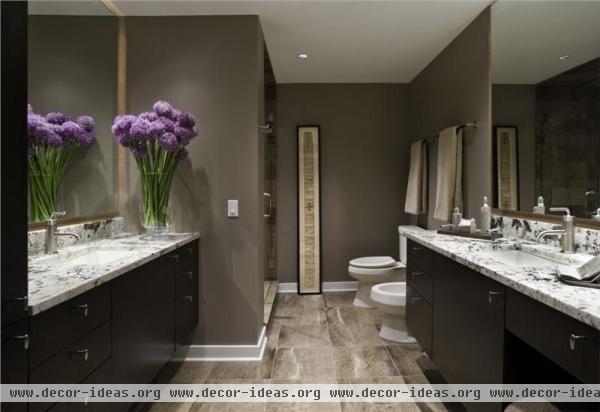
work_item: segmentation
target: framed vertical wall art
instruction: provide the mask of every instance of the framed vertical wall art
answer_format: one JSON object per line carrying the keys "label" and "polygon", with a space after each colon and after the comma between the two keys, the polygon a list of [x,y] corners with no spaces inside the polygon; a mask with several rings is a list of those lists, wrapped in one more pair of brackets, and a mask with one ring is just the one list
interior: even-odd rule
{"label": "framed vertical wall art", "polygon": [[298,126],[297,131],[298,165],[298,248],[298,294],[321,294],[321,258],[320,249],[321,241],[320,218],[320,126]]}
{"label": "framed vertical wall art", "polygon": [[518,157],[518,130],[516,126],[496,126],[494,129],[494,148],[495,160],[494,175],[495,179],[494,188],[496,202],[496,206],[501,209],[508,210],[519,210],[519,180]]}

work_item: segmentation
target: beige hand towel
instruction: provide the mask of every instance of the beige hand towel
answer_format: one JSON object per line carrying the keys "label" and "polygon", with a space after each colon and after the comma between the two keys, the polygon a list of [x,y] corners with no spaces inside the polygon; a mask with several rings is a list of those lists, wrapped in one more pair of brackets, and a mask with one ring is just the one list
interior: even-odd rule
{"label": "beige hand towel", "polygon": [[455,127],[449,127],[440,132],[438,143],[437,178],[436,194],[434,214],[434,219],[446,222],[450,221],[451,215],[454,208],[458,206],[461,211],[463,210],[462,187],[462,131]]}
{"label": "beige hand towel", "polygon": [[405,213],[417,215],[427,213],[427,175],[427,146],[424,140],[413,143],[410,147],[410,166],[405,206]]}

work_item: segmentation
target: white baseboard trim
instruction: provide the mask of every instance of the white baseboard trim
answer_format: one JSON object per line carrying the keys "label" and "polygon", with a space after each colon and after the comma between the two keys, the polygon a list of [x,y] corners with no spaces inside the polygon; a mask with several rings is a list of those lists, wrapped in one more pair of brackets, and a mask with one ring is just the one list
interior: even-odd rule
{"label": "white baseboard trim", "polygon": [[[346,281],[344,282],[322,282],[322,292],[341,292],[356,291],[358,287],[358,281]],[[278,293],[297,293],[298,289],[298,283],[294,282],[292,283],[279,283],[278,288]]]}
{"label": "white baseboard trim", "polygon": [[192,361],[203,362],[210,361],[214,362],[223,361],[258,361],[262,360],[263,354],[267,343],[266,328],[264,325],[256,345],[193,345],[183,348],[175,354],[174,360],[179,361]]}

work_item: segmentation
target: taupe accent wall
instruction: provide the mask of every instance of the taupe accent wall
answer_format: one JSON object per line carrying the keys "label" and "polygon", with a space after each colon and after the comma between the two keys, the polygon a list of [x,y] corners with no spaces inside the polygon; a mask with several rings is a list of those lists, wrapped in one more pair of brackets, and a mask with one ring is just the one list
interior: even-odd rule
{"label": "taupe accent wall", "polygon": [[[128,112],[137,113],[148,110],[156,100],[165,99],[180,108],[189,110],[197,116],[199,135],[189,146],[190,158],[178,166],[172,190],[172,213],[175,231],[197,231],[201,233],[200,314],[201,324],[197,330],[194,344],[256,344],[263,324],[263,264],[264,260],[263,181],[263,137],[258,131],[258,124],[264,122],[263,69],[263,40],[258,18],[254,16],[194,17],[127,17],[128,54],[127,84]],[[129,155],[130,194],[130,210],[138,216],[138,173]],[[227,218],[227,199],[239,199],[239,218]]]}
{"label": "taupe accent wall", "polygon": [[94,117],[96,140],[91,146],[79,149],[66,171],[59,194],[57,208],[67,211],[67,217],[71,218],[113,213],[117,211],[116,190],[116,147],[110,130],[117,108],[117,19],[110,16],[63,16],[33,15],[28,17],[28,100],[36,113],[63,112],[72,116],[86,114]]}
{"label": "taupe accent wall", "polygon": [[408,171],[408,87],[401,84],[278,84],[277,89],[277,242],[277,273],[279,282],[296,282],[298,262],[297,125],[319,125],[321,146],[321,181],[322,281],[327,282],[354,280],[347,275],[347,262],[354,257],[377,255],[389,255],[397,258],[399,253],[397,225],[408,223],[408,217],[403,213]]}
{"label": "taupe accent wall", "polygon": [[410,132],[412,140],[427,139],[429,154],[429,213],[418,218],[419,225],[430,228],[438,228],[441,222],[433,219],[437,165],[437,143],[435,137],[439,131],[447,127],[477,120],[479,127],[475,130],[471,129],[467,130],[463,140],[463,177],[465,216],[478,218],[484,195],[491,196],[491,159],[492,155],[491,136],[491,88],[490,65],[490,11],[489,6],[460,34],[409,84],[410,106]]}
{"label": "taupe accent wall", "polygon": [[492,89],[492,126],[517,126],[518,130],[519,202],[520,200],[519,211],[531,212],[538,199],[535,190],[535,85],[521,85],[493,84]]}

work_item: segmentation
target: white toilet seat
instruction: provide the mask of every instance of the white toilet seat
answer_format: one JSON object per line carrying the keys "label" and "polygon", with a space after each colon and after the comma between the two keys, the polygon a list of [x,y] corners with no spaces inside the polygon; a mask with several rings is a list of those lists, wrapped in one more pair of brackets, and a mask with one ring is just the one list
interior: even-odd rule
{"label": "white toilet seat", "polygon": [[389,256],[374,256],[372,257],[363,257],[352,259],[349,263],[350,266],[369,269],[380,268],[392,267],[396,265],[396,260]]}
{"label": "white toilet seat", "polygon": [[407,267],[400,262],[394,262],[394,266],[389,266],[378,268],[368,268],[357,266],[350,264],[348,270],[350,274],[363,275],[385,275],[396,270],[400,269],[404,269]]}
{"label": "white toilet seat", "polygon": [[371,299],[375,302],[390,306],[405,306],[406,302],[406,282],[391,282],[389,283],[381,283],[373,286],[371,290]]}

